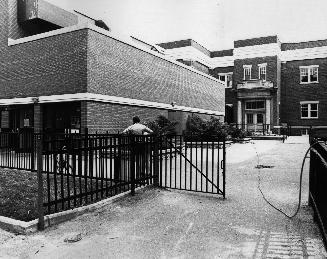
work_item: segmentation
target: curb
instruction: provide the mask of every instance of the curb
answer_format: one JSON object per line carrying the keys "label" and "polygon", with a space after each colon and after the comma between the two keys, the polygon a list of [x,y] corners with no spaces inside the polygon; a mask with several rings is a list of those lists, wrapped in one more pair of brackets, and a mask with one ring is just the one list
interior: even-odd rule
{"label": "curb", "polygon": [[[45,228],[70,220],[76,217],[85,213],[91,212],[104,206],[112,203],[126,196],[131,193],[131,191],[127,191],[116,195],[102,200],[95,203],[65,211],[60,212],[44,216]],[[2,216],[0,216],[0,229],[19,234],[27,235],[38,231],[38,219],[27,222],[22,221]],[[149,188],[153,188],[153,185],[149,185],[147,186],[139,187],[134,190],[136,191]]]}

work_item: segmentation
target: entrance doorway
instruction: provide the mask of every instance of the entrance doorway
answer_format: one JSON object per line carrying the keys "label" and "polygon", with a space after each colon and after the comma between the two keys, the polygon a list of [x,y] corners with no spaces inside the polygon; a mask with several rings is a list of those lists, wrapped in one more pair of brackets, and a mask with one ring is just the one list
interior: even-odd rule
{"label": "entrance doorway", "polygon": [[250,131],[259,131],[263,130],[264,119],[265,115],[264,113],[255,113],[251,112],[253,113],[246,113],[245,115],[245,119],[246,129]]}

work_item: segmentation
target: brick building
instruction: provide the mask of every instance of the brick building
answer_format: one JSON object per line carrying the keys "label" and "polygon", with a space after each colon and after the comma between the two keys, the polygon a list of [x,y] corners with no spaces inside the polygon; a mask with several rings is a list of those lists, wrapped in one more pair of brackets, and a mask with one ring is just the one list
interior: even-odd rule
{"label": "brick building", "polygon": [[214,76],[225,84],[225,97],[226,101],[225,112],[225,120],[230,123],[235,123],[252,130],[261,130],[264,126],[272,130],[287,125],[304,132],[311,127],[327,127],[327,92],[326,88],[327,82],[327,40],[314,41],[295,43],[281,43],[277,36],[262,37],[235,41],[233,49],[210,52],[193,40],[187,40],[158,44],[165,49],[165,54],[197,69],[201,63],[200,70]]}
{"label": "brick building", "polygon": [[143,121],[152,120],[161,114],[180,121],[180,131],[187,115],[194,113],[218,116],[224,116],[224,85],[218,80],[204,71],[198,70],[164,56],[160,47],[152,46],[133,38],[113,34],[104,22],[76,13],[65,11],[42,0],[0,0],[0,121],[1,131],[48,130],[63,131],[67,129],[82,130],[87,127],[91,131],[107,131],[115,133],[130,124],[132,116],[139,115]]}

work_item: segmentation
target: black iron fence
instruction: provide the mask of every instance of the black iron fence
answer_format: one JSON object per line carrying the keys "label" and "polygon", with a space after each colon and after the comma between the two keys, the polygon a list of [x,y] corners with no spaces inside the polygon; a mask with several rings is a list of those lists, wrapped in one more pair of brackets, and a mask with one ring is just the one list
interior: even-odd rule
{"label": "black iron fence", "polygon": [[198,141],[200,142],[192,141],[183,142],[183,136],[174,136],[170,138],[162,137],[159,142],[160,171],[159,186],[174,189],[215,194],[219,194],[225,197],[225,158],[226,154],[225,149],[225,140]]}
{"label": "black iron fence", "polygon": [[136,187],[153,184],[166,188],[217,194],[225,197],[225,140],[217,141],[185,142],[183,136],[138,136],[99,134],[44,134],[0,133],[0,167],[20,169],[31,171],[37,171],[39,186],[40,221],[43,217],[42,213],[49,214],[78,207],[128,191],[134,192]]}
{"label": "black iron fence", "polygon": [[310,152],[310,164],[309,187],[309,204],[313,207],[314,211],[315,219],[318,223],[322,231],[323,236],[326,246],[327,242],[327,208],[326,204],[327,200],[327,144],[325,141],[320,141],[316,138],[312,138],[311,141],[312,148]]}
{"label": "black iron fence", "polygon": [[9,168],[26,170],[33,171],[35,170],[36,155],[35,144],[35,140],[36,140],[34,135],[28,132],[22,133],[11,133],[0,132],[0,167],[4,167]]}
{"label": "black iron fence", "polygon": [[46,187],[44,205],[47,209],[47,213],[52,213],[73,208],[87,204],[128,191],[134,192],[135,188],[144,185],[148,185],[153,183],[153,162],[154,136],[131,136],[99,134],[90,135],[86,134],[78,134],[60,135],[45,135],[43,142],[43,172],[45,176],[44,182]]}

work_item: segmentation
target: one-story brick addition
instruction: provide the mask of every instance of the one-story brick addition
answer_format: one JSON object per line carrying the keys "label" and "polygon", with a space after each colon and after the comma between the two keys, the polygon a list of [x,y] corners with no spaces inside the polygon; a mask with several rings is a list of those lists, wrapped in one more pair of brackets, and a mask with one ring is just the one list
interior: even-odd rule
{"label": "one-story brick addition", "polygon": [[225,98],[224,85],[214,77],[165,56],[156,49],[152,50],[134,42],[131,38],[113,34],[104,23],[79,14],[65,11],[42,0],[0,0],[0,118],[2,131],[47,130],[63,131],[67,129],[73,129],[81,131],[86,128],[90,131],[108,131],[115,134],[131,123],[131,118],[135,115],[139,115],[143,121],[153,120],[160,114],[179,120],[182,125],[188,114],[194,113],[218,116],[224,116]]}
{"label": "one-story brick addition", "polygon": [[244,128],[261,131],[264,126],[271,130],[277,130],[282,126],[292,126],[294,133],[307,132],[311,128],[327,128],[327,40],[323,40],[295,43],[281,43],[276,35],[264,37],[234,41],[234,48],[230,49],[210,52],[192,39],[158,44],[165,49],[165,55],[212,75],[225,83],[225,96],[226,100],[225,113],[225,118],[228,123],[236,123]]}

